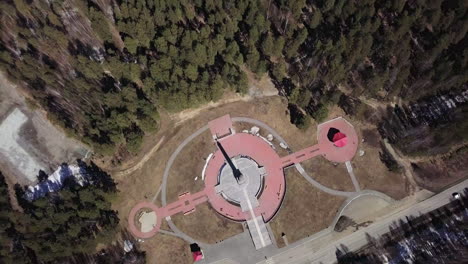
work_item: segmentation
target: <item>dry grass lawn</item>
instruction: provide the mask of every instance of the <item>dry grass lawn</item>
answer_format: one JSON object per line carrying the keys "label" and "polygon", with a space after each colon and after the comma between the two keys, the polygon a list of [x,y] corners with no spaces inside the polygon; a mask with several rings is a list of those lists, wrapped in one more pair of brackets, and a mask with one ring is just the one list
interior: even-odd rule
{"label": "dry grass lawn", "polygon": [[380,143],[381,139],[380,135],[375,127],[369,126],[353,120],[353,124],[357,130],[359,139],[364,138],[364,142],[361,142],[359,148],[365,151],[365,154],[361,157],[357,154],[352,161],[354,172],[360,185],[361,189],[370,189],[382,192],[395,199],[401,199],[409,195],[409,183],[403,173],[395,173],[388,170],[388,169],[380,159],[380,154],[381,150]]}
{"label": "dry grass lawn", "polygon": [[213,244],[243,232],[242,224],[226,219],[218,214],[210,207],[208,203],[205,203],[197,206],[196,211],[188,215],[178,214],[171,217],[175,225],[182,231],[192,237],[202,242]]}
{"label": "dry grass lawn", "polygon": [[468,154],[467,156],[468,147],[463,147],[443,157],[433,158],[429,160],[413,163],[414,174],[416,182],[422,187],[434,192],[439,192],[448,186],[464,179],[468,174]]}
{"label": "dry grass lawn", "polygon": [[[241,122],[235,122],[233,125],[234,129],[237,133],[241,133],[241,132],[246,130],[250,132],[251,128],[255,125],[249,123]],[[282,148],[280,145],[280,142],[278,138],[274,138],[271,142],[279,156],[281,157],[285,156],[289,154],[287,150]],[[269,135],[268,131],[264,130],[265,129],[260,128],[259,133],[259,135],[267,139],[268,133]],[[312,133],[315,131],[312,131],[308,130],[307,133]],[[286,139],[288,144],[291,141]],[[305,131],[301,131],[299,132],[303,132]]]}
{"label": "dry grass lawn", "polygon": [[179,195],[185,192],[195,193],[204,190],[204,183],[201,176],[203,167],[205,164],[207,156],[216,150],[216,148],[211,137],[209,130],[207,130],[188,144],[180,153],[175,160],[169,173],[167,189],[167,201],[169,202],[177,200]]}
{"label": "dry grass lawn", "polygon": [[293,167],[285,171],[286,175],[286,194],[282,205],[278,213],[270,223],[272,229],[277,242],[278,247],[283,247],[285,244],[281,235],[283,233],[287,236],[289,243],[291,243],[311,235],[329,226],[343,202],[346,198],[331,195],[321,191],[313,186],[304,179]]}
{"label": "dry grass lawn", "polygon": [[334,163],[327,160],[321,156],[316,157],[301,163],[308,174],[315,180],[323,185],[332,189],[343,191],[355,191],[352,181],[346,169],[345,164],[341,163]]}
{"label": "dry grass lawn", "polygon": [[[381,148],[380,143],[382,139],[375,125],[370,125],[345,114],[341,108],[334,106],[330,112],[329,119],[330,119],[336,116],[342,116],[348,120],[354,127],[358,135],[358,139],[360,140],[358,151],[352,161],[353,169],[361,189],[369,189],[379,191],[384,193],[395,199],[402,199],[410,194],[409,183],[403,173],[395,173],[388,170],[388,169],[380,159]],[[359,154],[359,150],[362,150],[366,153],[361,157]],[[365,142],[361,142],[363,138]],[[345,171],[347,169],[343,166]]]}
{"label": "dry grass lawn", "polygon": [[172,236],[159,233],[154,237],[150,239],[145,240],[145,242],[140,244],[141,249],[146,252],[146,263],[171,264],[181,264],[192,263],[192,256],[190,250],[189,244],[183,240],[179,238]]}

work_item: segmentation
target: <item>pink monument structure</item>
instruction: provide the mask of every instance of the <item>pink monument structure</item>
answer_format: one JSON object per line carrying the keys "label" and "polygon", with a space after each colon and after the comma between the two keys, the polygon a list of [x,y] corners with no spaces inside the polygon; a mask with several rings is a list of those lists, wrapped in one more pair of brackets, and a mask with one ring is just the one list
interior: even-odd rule
{"label": "pink monument structure", "polygon": [[[280,208],[285,192],[285,168],[320,155],[333,162],[348,162],[354,157],[358,144],[358,138],[353,126],[344,119],[340,117],[318,125],[318,144],[290,154],[281,158],[272,146],[262,138],[250,133],[235,133],[229,114],[208,122],[214,142],[218,148],[210,157],[207,163],[204,177],[205,189],[194,194],[186,193],[180,195],[178,200],[160,208],[149,202],[142,202],[138,204],[131,210],[129,218],[129,228],[134,235],[141,238],[149,238],[158,232],[161,224],[162,218],[179,213],[189,214],[194,211],[196,206],[207,201],[216,212],[225,217],[234,221],[246,221],[256,249],[265,247],[272,243],[265,224],[272,219]],[[157,217],[152,230],[144,233],[136,227],[135,220],[136,214],[143,209],[153,210]]]}

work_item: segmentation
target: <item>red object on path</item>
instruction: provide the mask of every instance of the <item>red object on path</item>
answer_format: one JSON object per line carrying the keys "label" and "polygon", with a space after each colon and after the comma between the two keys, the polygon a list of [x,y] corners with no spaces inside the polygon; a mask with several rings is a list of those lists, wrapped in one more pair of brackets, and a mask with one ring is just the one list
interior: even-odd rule
{"label": "red object on path", "polygon": [[198,252],[192,252],[193,260],[196,262],[201,260],[205,257],[203,257],[203,253],[200,251],[196,251]]}
{"label": "red object on path", "polygon": [[340,132],[337,132],[333,137],[333,141],[335,146],[340,147],[344,147],[347,143],[347,139],[346,135]]}

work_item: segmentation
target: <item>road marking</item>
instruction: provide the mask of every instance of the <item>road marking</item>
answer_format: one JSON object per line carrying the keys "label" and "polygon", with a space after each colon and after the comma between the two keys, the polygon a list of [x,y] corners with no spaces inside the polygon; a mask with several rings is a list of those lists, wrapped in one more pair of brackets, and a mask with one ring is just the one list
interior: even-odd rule
{"label": "road marking", "polygon": [[257,220],[255,215],[253,211],[252,205],[248,196],[246,189],[244,187],[243,191],[244,195],[247,200],[247,202],[251,216],[253,220],[257,230],[258,236],[259,234],[260,240],[261,242],[263,247],[265,247],[265,242],[262,234],[260,230],[260,227]]}

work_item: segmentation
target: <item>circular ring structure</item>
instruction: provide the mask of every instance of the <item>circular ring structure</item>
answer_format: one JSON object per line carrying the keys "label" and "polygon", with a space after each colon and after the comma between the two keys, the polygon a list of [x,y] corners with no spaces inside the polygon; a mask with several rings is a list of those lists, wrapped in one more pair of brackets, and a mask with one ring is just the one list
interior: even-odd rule
{"label": "circular ring structure", "polygon": [[[280,158],[276,152],[269,144],[259,137],[251,134],[243,133],[238,133],[222,139],[221,143],[224,147],[229,157],[244,156],[249,157],[262,167],[265,172],[263,187],[258,196],[258,206],[254,210],[256,215],[262,215],[267,223],[275,214],[279,209],[285,193],[285,182],[283,168],[281,165]],[[205,184],[207,193],[209,197],[209,202],[214,209],[220,214],[230,219],[237,221],[243,221],[247,219],[248,215],[246,212],[242,212],[242,208],[230,202],[217,192],[216,187],[219,184],[218,177],[225,163],[225,160],[220,150],[217,150],[212,156],[208,163],[205,175]]]}
{"label": "circular ring structure", "polygon": [[[129,228],[132,233],[137,236],[141,238],[149,238],[155,235],[159,230],[161,225],[162,219],[162,215],[160,209],[152,203],[150,202],[141,202],[134,206],[131,210],[128,219]],[[137,214],[141,210],[146,208],[149,209],[154,212],[156,213],[156,222],[151,231],[145,232],[140,231],[135,224],[136,213]]]}
{"label": "circular ring structure", "polygon": [[[318,126],[318,143],[320,146],[321,151],[326,159],[333,162],[342,162],[351,161],[355,154],[357,150],[358,146],[358,137],[356,132],[352,125],[343,118],[337,118],[339,119],[334,119],[327,122],[323,123]],[[346,145],[342,147],[338,147],[332,142],[328,139],[327,134],[331,128],[337,129],[344,134],[345,134],[348,139]]]}
{"label": "circular ring structure", "polygon": [[227,163],[224,163],[218,177],[218,184],[220,193],[224,196],[224,198],[233,203],[240,205],[242,198],[245,189],[249,197],[258,197],[263,187],[264,175],[264,168],[260,166],[252,158],[245,156],[237,156],[232,159],[236,166],[242,174],[242,178],[237,182],[230,167]]}

